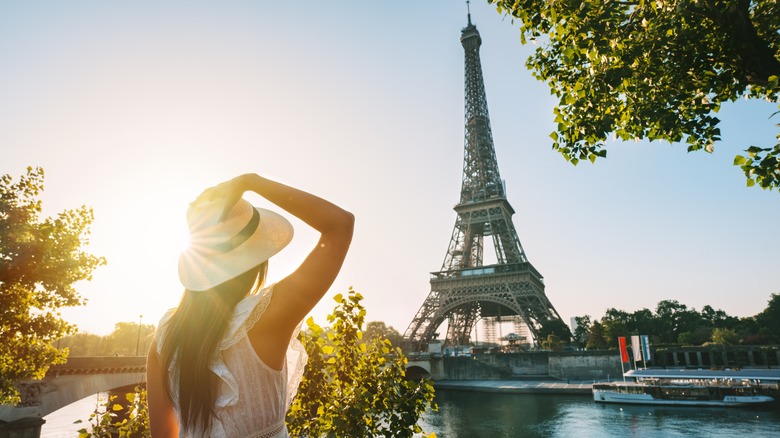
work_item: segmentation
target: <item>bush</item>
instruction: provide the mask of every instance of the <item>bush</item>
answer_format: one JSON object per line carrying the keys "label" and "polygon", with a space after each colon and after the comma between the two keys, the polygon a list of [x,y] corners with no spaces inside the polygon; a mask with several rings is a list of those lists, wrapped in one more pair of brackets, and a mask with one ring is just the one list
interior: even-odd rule
{"label": "bush", "polygon": [[[78,430],[79,438],[108,438],[112,437],[127,438],[151,438],[149,423],[147,398],[145,389],[136,386],[135,391],[124,395],[127,404],[120,404],[117,396],[111,396],[103,403],[98,403],[88,421],[89,426]],[[74,423],[82,423],[82,420],[78,420]]]}
{"label": "bush", "polygon": [[367,437],[371,436],[406,437],[422,432],[417,422],[428,407],[435,408],[433,386],[427,381],[409,381],[405,379],[405,366],[407,362],[401,351],[386,339],[363,340],[362,331],[366,309],[360,304],[362,296],[350,288],[348,296],[336,295],[337,308],[327,318],[332,325],[328,331],[314,323],[312,317],[307,320],[308,329],[301,334],[309,359],[304,377],[287,417],[287,423],[291,436],[317,437]]}

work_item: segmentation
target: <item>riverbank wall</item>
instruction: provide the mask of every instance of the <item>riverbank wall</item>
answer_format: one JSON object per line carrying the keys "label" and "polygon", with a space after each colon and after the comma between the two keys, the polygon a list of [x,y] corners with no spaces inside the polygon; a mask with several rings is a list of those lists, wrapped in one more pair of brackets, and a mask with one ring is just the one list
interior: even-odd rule
{"label": "riverbank wall", "polygon": [[[623,371],[618,351],[568,351],[564,352],[542,351],[530,351],[526,352],[482,354],[478,353],[465,356],[426,356],[431,359],[429,374],[435,380],[578,380],[600,381],[621,379]],[[763,368],[776,369],[780,368],[780,346],[704,346],[702,347],[667,347],[653,350],[652,359],[647,365],[654,367],[682,369]]]}
{"label": "riverbank wall", "polygon": [[622,378],[620,358],[612,352],[557,352],[541,351],[534,352],[491,354],[476,354],[469,357],[442,357],[442,373],[437,380],[519,380],[602,381]]}

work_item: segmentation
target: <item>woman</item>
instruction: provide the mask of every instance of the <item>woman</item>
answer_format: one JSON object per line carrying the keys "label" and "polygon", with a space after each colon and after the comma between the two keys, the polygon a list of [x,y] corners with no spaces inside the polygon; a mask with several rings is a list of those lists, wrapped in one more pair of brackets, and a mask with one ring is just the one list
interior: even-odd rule
{"label": "woman", "polygon": [[[352,214],[316,196],[252,174],[245,174],[206,190],[190,205],[187,214],[191,243],[179,258],[179,276],[185,290],[180,304],[161,319],[147,363],[147,387],[152,437],[238,437],[275,438],[288,436],[284,419],[301,377],[306,358],[302,347],[295,337],[301,321],[326,292],[339,272],[351,241],[354,219]],[[261,289],[270,257],[288,244],[292,237],[292,226],[278,214],[252,206],[241,197],[245,191],[253,191],[295,216],[321,233],[319,241],[303,263],[290,275],[271,286]]]}

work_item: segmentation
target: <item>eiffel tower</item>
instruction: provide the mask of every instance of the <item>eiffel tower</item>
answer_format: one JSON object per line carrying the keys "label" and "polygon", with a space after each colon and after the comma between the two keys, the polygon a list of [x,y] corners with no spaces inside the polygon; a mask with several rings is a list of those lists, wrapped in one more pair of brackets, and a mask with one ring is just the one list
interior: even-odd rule
{"label": "eiffel tower", "polygon": [[[452,345],[469,345],[472,330],[480,319],[493,333],[497,322],[513,322],[516,329],[537,339],[542,323],[561,319],[545,294],[543,278],[528,260],[511,219],[514,210],[507,200],[504,183],[500,176],[493,142],[479,54],[481,38],[476,26],[472,24],[469,11],[467,26],[462,29],[461,42],[465,52],[465,133],[463,178],[459,204],[454,207],[457,217],[448,250],[440,271],[432,273],[430,293],[403,335],[410,351],[425,351],[429,342],[438,336],[437,329],[447,320],[446,343]],[[483,265],[484,237],[490,237],[497,260],[495,264]]]}

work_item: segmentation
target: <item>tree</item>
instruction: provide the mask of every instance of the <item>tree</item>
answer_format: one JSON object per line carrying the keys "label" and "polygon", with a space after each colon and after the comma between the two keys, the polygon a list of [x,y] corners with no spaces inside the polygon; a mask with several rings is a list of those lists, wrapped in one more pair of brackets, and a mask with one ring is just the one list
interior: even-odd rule
{"label": "tree", "polygon": [[724,311],[719,309],[717,310],[706,304],[702,309],[701,314],[702,318],[713,328],[736,328],[739,324],[739,318],[730,316]]}
{"label": "tree", "polygon": [[656,323],[656,319],[652,312],[648,309],[644,308],[630,314],[628,328],[630,333],[641,334],[649,334],[653,333]]}
{"label": "tree", "polygon": [[90,280],[94,269],[106,261],[82,250],[88,242],[89,226],[93,219],[93,211],[83,206],[74,210],[65,210],[54,218],[41,219],[42,203],[37,197],[43,190],[44,173],[41,168],[30,168],[15,184],[11,175],[0,176],[0,365],[0,403],[16,403],[20,399],[13,382],[26,379],[41,379],[50,365],[65,362],[68,350],[60,350],[53,345],[53,341],[76,331],[76,326],[68,323],[59,316],[58,309],[65,306],[83,305],[84,301],[73,285],[81,280]]}
{"label": "tree", "polygon": [[366,309],[360,304],[362,296],[350,288],[347,298],[339,294],[334,298],[339,305],[327,319],[331,324],[330,331],[326,331],[310,318],[306,321],[309,329],[301,334],[309,357],[304,376],[287,417],[287,423],[291,436],[332,437],[384,436],[409,437],[422,431],[417,423],[421,415],[432,403],[434,394],[432,385],[426,381],[408,381],[404,379],[406,359],[399,348],[393,346],[389,340],[378,338],[365,340],[362,331]]}
{"label": "tree", "polygon": [[143,356],[146,355],[155,331],[155,326],[142,324],[140,327],[138,322],[120,322],[115,324],[114,331],[108,336],[107,343],[109,348],[108,355],[132,356],[138,355]]}
{"label": "tree", "polygon": [[755,316],[755,320],[759,329],[759,331],[767,334],[770,341],[775,342],[780,341],[780,294],[773,294],[771,296],[767,306],[764,310]]}
{"label": "tree", "polygon": [[585,315],[576,317],[575,318],[575,326],[576,326],[572,335],[572,340],[578,348],[584,348],[587,342],[590,332],[591,324],[592,324],[590,315]]}
{"label": "tree", "polygon": [[714,334],[713,329],[709,327],[700,326],[691,331],[687,331],[679,334],[677,341],[679,344],[686,345],[701,345],[710,340]]}
{"label": "tree", "polygon": [[726,328],[715,328],[712,332],[712,336],[711,336],[713,343],[717,344],[726,345],[733,345],[739,343],[739,336],[735,330]]}
{"label": "tree", "polygon": [[70,356],[146,356],[155,332],[155,325],[140,324],[140,331],[138,322],[120,322],[115,324],[114,331],[106,337],[88,333],[77,333],[57,340],[56,344],[58,348],[68,348]]}
{"label": "tree", "polygon": [[88,333],[76,333],[58,340],[56,344],[58,348],[67,348],[69,357],[80,356],[105,356],[108,349],[106,337]]}
{"label": "tree", "polygon": [[550,335],[554,334],[559,342],[570,342],[572,335],[570,329],[561,319],[551,319],[543,322],[537,336],[540,341],[547,339]]}
{"label": "tree", "polygon": [[[716,141],[720,140],[719,120],[715,115],[722,104],[742,97],[776,102],[780,93],[780,2],[769,0],[715,0],[625,1],[584,0],[578,1],[510,0],[487,0],[497,6],[499,13],[507,14],[520,21],[521,41],[543,42],[526,62],[535,77],[548,84],[559,102],[554,111],[557,129],[552,135],[554,148],[573,164],[585,159],[592,161],[606,156],[605,142],[610,134],[622,140],[644,139],[686,143],[689,151],[701,150],[712,152]],[[780,137],[778,133],[778,143],[770,147],[749,146],[746,156],[738,155],[733,162],[745,172],[748,186],[757,185],[766,189],[780,188]]]}
{"label": "tree", "polygon": [[657,334],[662,342],[671,343],[677,342],[680,333],[689,332],[693,332],[705,323],[701,315],[693,309],[688,309],[686,305],[682,304],[675,300],[663,300],[658,303],[656,310],[656,315],[658,331]]}
{"label": "tree", "polygon": [[608,308],[600,322],[600,324],[602,331],[601,335],[608,345],[617,345],[618,337],[627,335],[626,334],[630,332],[628,327],[630,320],[630,315],[626,312],[612,308]]}
{"label": "tree", "polygon": [[394,328],[391,326],[388,327],[384,322],[378,321],[367,322],[364,334],[366,341],[370,341],[374,339],[387,339],[394,345],[400,345],[403,340],[403,336]]}
{"label": "tree", "polygon": [[541,347],[544,349],[554,351],[562,351],[563,343],[559,337],[555,334],[551,332],[545,339],[541,341]]}
{"label": "tree", "polygon": [[585,346],[587,350],[599,350],[608,348],[608,344],[605,337],[604,326],[598,321],[594,321],[590,328],[590,332],[587,339]]}

